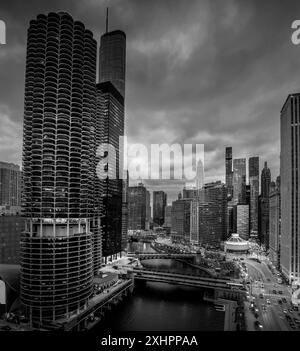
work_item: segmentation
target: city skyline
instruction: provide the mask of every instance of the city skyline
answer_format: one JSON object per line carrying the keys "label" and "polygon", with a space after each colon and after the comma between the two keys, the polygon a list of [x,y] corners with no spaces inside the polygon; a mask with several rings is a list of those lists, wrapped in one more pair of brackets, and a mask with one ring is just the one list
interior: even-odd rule
{"label": "city skyline", "polygon": [[[234,157],[239,158],[255,155],[260,156],[260,169],[264,168],[262,163],[267,160],[274,176],[279,174],[279,130],[278,113],[286,95],[292,91],[297,91],[299,86],[294,71],[300,68],[297,58],[299,49],[291,43],[291,24],[299,4],[291,1],[289,8],[281,11],[283,5],[278,2],[271,13],[262,10],[268,6],[268,0],[258,7],[255,0],[243,7],[235,1],[227,2],[217,7],[214,2],[201,1],[190,2],[188,8],[180,0],[174,4],[167,1],[150,6],[144,1],[113,2],[103,1],[96,5],[92,2],[82,14],[82,5],[59,1],[51,3],[30,1],[23,12],[15,3],[0,5],[1,18],[7,23],[7,44],[1,46],[0,59],[0,78],[7,83],[0,90],[0,114],[3,133],[0,138],[0,160],[20,164],[23,98],[23,84],[19,84],[20,76],[24,77],[26,36],[24,31],[30,19],[38,13],[61,10],[65,7],[74,18],[83,22],[93,31],[99,47],[100,37],[105,31],[106,6],[110,6],[109,30],[120,28],[127,33],[128,43],[126,110],[126,132],[131,142],[158,143],[205,143],[205,173],[208,181],[225,180],[223,157],[224,148],[229,145],[239,151]],[[182,182],[172,182],[166,190],[171,201],[176,199],[178,190],[182,188]],[[164,182],[152,180],[144,182],[152,191],[164,189]],[[276,75],[269,73],[275,64],[278,68]],[[180,96],[187,97],[178,104]],[[264,48],[265,38],[270,45]],[[270,23],[276,23],[271,32]],[[234,35],[229,35],[233,29]]]}

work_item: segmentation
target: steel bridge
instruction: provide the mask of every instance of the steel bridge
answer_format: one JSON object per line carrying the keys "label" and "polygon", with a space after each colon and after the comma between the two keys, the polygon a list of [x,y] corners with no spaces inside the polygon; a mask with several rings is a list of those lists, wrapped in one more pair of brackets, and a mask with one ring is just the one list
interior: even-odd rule
{"label": "steel bridge", "polygon": [[128,253],[127,256],[130,257],[135,257],[141,259],[139,260],[156,259],[194,259],[196,255],[197,254],[189,253],[164,253],[148,252],[150,253],[142,252],[137,252],[133,253]]}
{"label": "steel bridge", "polygon": [[135,280],[166,283],[187,286],[200,288],[211,289],[215,291],[219,291],[235,295],[245,294],[245,289],[244,285],[237,281],[226,279],[198,276],[186,274],[180,274],[155,270],[139,268],[134,268],[133,271]]}

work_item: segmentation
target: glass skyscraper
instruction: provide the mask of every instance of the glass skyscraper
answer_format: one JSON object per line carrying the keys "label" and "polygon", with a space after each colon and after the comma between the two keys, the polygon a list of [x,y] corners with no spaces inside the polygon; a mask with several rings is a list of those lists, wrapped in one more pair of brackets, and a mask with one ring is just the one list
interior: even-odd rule
{"label": "glass skyscraper", "polygon": [[289,281],[300,284],[300,206],[299,208],[300,180],[299,164],[300,146],[299,138],[300,132],[300,93],[289,95],[281,111],[281,152],[280,156],[281,204],[281,230],[280,253],[280,263],[282,271]]}
{"label": "glass skyscraper", "polygon": [[258,232],[258,207],[259,185],[259,157],[252,157],[250,158],[249,159],[249,174],[250,196],[250,234],[254,236],[257,236]]}

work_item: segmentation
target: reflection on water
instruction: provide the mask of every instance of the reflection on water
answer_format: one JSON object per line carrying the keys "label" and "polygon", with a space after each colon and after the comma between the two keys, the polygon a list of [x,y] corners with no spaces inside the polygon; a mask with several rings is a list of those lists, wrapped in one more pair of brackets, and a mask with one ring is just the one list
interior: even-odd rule
{"label": "reflection on water", "polygon": [[[96,330],[113,330],[128,331],[132,330],[141,331],[180,331],[213,330],[223,330],[224,322],[224,313],[215,311],[214,306],[203,301],[202,298],[202,291],[196,288],[179,286],[161,283],[140,282],[135,285],[134,293],[124,300],[107,313],[105,320],[96,326]],[[174,272],[194,273],[198,270],[183,263],[173,260],[159,260],[144,260],[143,264],[152,268],[162,269]],[[141,251],[148,252],[154,252],[149,243],[131,243],[128,248],[129,252]]]}

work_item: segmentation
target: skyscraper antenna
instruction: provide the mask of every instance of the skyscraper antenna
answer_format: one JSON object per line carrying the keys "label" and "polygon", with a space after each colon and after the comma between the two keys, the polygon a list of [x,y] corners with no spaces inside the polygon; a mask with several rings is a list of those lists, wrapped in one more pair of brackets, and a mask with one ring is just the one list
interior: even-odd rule
{"label": "skyscraper antenna", "polygon": [[108,8],[107,6],[106,20],[106,33],[108,33]]}

